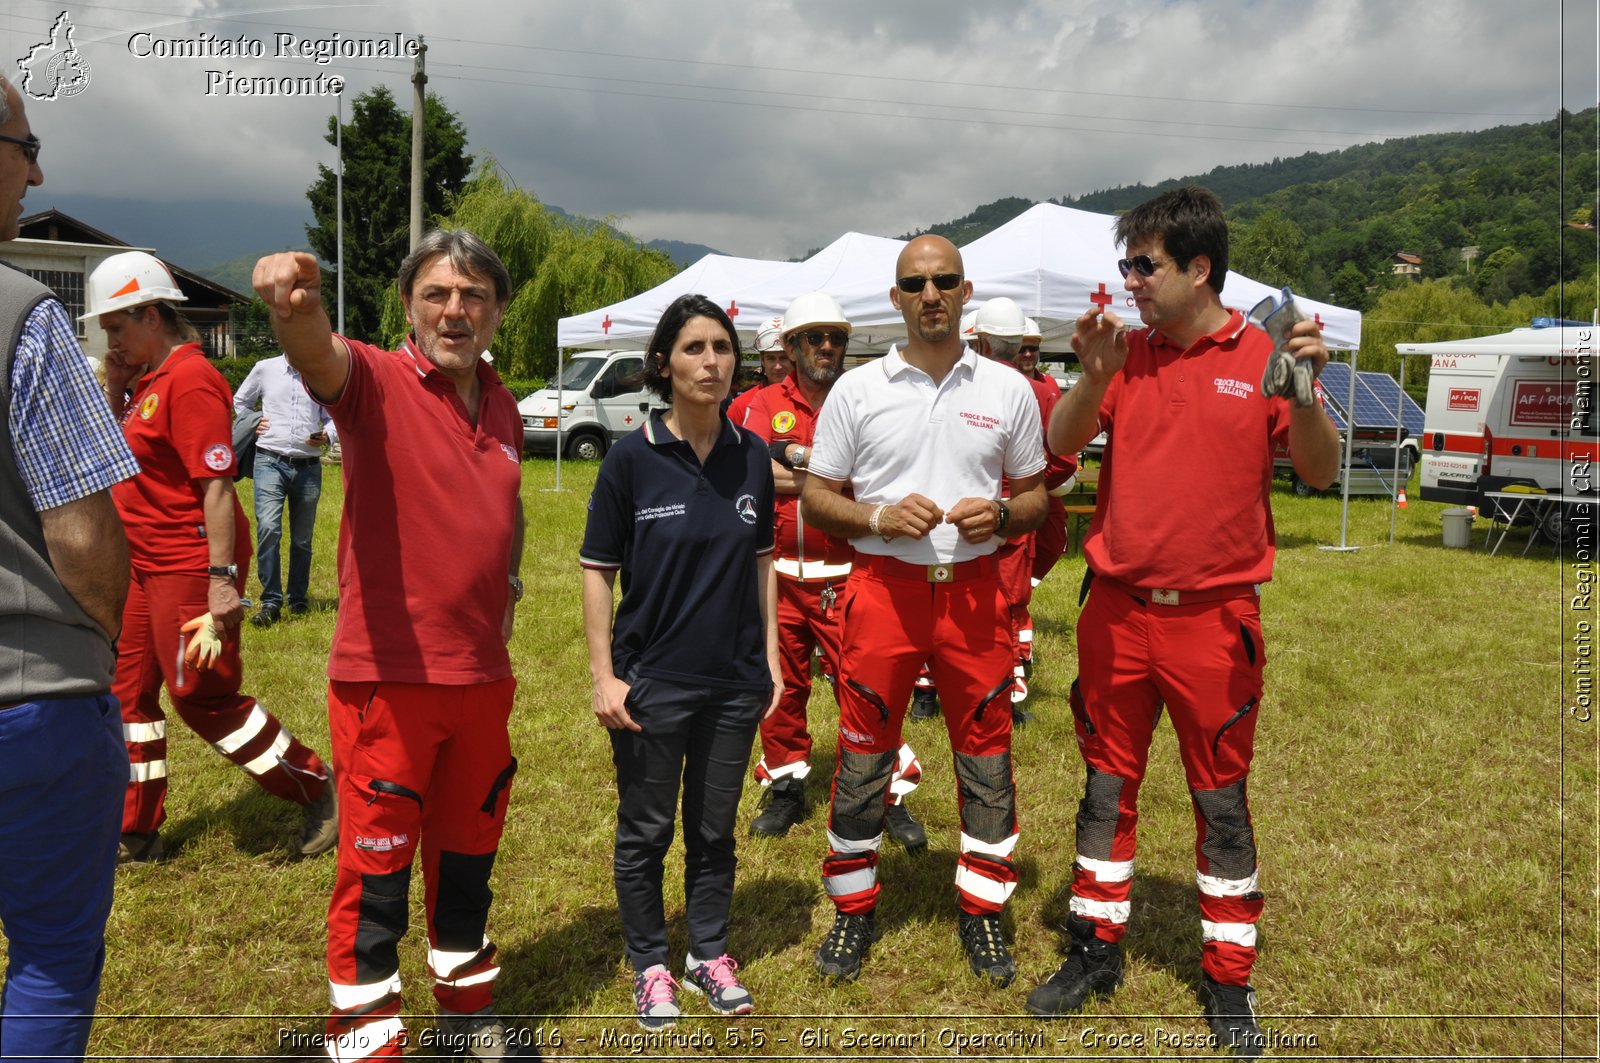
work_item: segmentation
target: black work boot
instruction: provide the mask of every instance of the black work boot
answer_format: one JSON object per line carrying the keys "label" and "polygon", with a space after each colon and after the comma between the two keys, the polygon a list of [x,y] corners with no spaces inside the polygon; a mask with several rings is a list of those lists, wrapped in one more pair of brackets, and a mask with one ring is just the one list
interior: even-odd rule
{"label": "black work boot", "polygon": [[817,971],[823,978],[841,981],[853,981],[859,976],[862,961],[876,937],[875,911],[853,916],[839,911],[834,924],[816,956]]}
{"label": "black work boot", "polygon": [[1248,985],[1229,985],[1216,982],[1208,976],[1203,976],[1203,985],[1199,993],[1206,1017],[1219,1046],[1229,1050],[1237,1057],[1260,1057],[1264,1052],[1265,1038],[1256,1020],[1254,989]]}
{"label": "black work boot", "polygon": [[1093,925],[1076,915],[1069,915],[1067,925],[1069,940],[1067,957],[1052,976],[1029,994],[1025,1006],[1031,1014],[1044,1018],[1062,1017],[1079,1011],[1091,996],[1108,996],[1123,982],[1123,958],[1119,945],[1101,940],[1094,935]]}
{"label": "black work boot", "polygon": [[972,971],[980,979],[1000,988],[1008,986],[1016,975],[1015,963],[1003,938],[1000,915],[996,913],[974,914],[960,910],[958,932]]}
{"label": "black work boot", "polygon": [[885,828],[890,837],[909,852],[919,852],[927,849],[928,839],[923,826],[913,817],[903,802],[887,805],[885,819]]}
{"label": "black work boot", "polygon": [[938,718],[941,714],[941,707],[936,691],[927,688],[917,687],[913,690],[912,702],[908,713],[913,720],[924,720]]}
{"label": "black work boot", "polygon": [[438,1016],[439,1047],[450,1054],[447,1058],[463,1061],[479,1061],[541,1058],[537,1045],[526,1043],[523,1029],[508,1026],[491,1005],[476,1013],[459,1013],[441,1010]]}
{"label": "black work boot", "polygon": [[804,780],[788,777],[771,782],[763,796],[763,811],[752,821],[751,830],[753,834],[774,837],[783,837],[792,826],[805,818]]}

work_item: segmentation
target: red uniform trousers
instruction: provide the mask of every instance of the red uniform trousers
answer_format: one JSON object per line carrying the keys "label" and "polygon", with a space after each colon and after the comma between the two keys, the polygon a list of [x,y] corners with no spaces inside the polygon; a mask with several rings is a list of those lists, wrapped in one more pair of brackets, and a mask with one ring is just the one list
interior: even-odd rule
{"label": "red uniform trousers", "polygon": [[[753,774],[764,785],[785,777],[805,778],[808,773],[812,741],[807,724],[807,712],[812,686],[812,656],[820,646],[827,674],[838,676],[840,614],[848,575],[830,579],[799,580],[779,574],[777,578],[777,619],[780,663],[784,691],[774,712],[759,724],[763,756]],[[823,605],[826,589],[837,596],[831,610]]]}
{"label": "red uniform trousers", "polygon": [[1032,566],[1035,549],[1035,535],[1031,533],[1006,541],[995,554],[1000,567],[1001,588],[1008,604],[1015,684],[1011,696],[1013,703],[1025,700],[1028,694],[1028,678],[1031,673],[1033,642],[1033,625],[1030,608],[1033,587]]}
{"label": "red uniform trousers", "polygon": [[[124,611],[113,690],[120,704],[130,763],[122,832],[145,833],[157,830],[164,821],[167,786],[166,717],[159,700],[163,681],[179,718],[224,756],[247,772],[261,788],[278,797],[306,806],[319,798],[330,776],[325,764],[252,697],[241,694],[242,664],[237,630],[223,642],[223,651],[209,670],[193,670],[183,661],[183,623],[208,612],[209,577],[202,573],[153,574],[134,571]],[[241,590],[248,573],[243,565],[237,583]]]}
{"label": "red uniform trousers", "polygon": [[[763,755],[752,773],[763,787],[783,778],[805,779],[809,775],[812,740],[806,723],[812,684],[811,664],[814,651],[820,646],[826,674],[836,678],[839,668],[842,602],[849,576],[801,581],[781,574],[777,575],[779,652],[784,691],[774,712],[762,720],[759,726]],[[921,766],[909,744],[902,746],[893,772],[888,800],[891,805],[901,803],[920,783]],[[831,589],[836,598],[831,610],[823,604],[825,587]]]}
{"label": "red uniform trousers", "polygon": [[1202,969],[1218,983],[1246,985],[1256,956],[1256,925],[1263,906],[1246,790],[1265,662],[1257,597],[1249,587],[1213,593],[1178,592],[1179,604],[1163,605],[1149,592],[1096,576],[1078,623],[1079,677],[1070,694],[1078,741],[1087,766],[1086,791],[1077,819],[1077,850],[1070,910],[1094,924],[1098,938],[1116,942],[1126,930],[1136,839],[1138,791],[1146,769],[1149,745],[1163,705],[1173,723],[1195,811],[1197,884],[1202,925]]}
{"label": "red uniform trousers", "polygon": [[[908,699],[924,660],[938,685],[955,761],[962,832],[955,880],[960,908],[971,913],[1000,912],[1018,880],[1011,858],[1017,839],[1015,786],[1011,771],[1011,716],[1008,696],[1013,684],[1008,606],[999,586],[998,565],[993,556],[942,566],[913,565],[859,553],[844,604],[843,655],[837,690],[841,714],[838,763],[834,777],[829,829],[830,852],[823,862],[823,884],[839,911],[856,915],[874,910],[878,899],[877,860],[884,824],[884,797],[896,761]],[[934,569],[950,582],[928,582]]]}
{"label": "red uniform trousers", "polygon": [[1036,582],[1044,579],[1064,555],[1068,538],[1065,505],[1060,497],[1049,495],[1046,519],[1033,533],[1034,538],[1034,554],[1032,560],[1032,579]]}
{"label": "red uniform trousers", "polygon": [[444,1009],[457,1013],[477,1012],[494,1001],[495,949],[485,934],[492,894],[489,884],[516,767],[507,731],[516,680],[459,686],[333,681],[329,689],[329,715],[341,810],[337,879],[328,911],[328,967],[332,1010],[327,1025],[329,1055],[338,1060],[400,1058],[404,1037],[397,947],[407,928],[411,866],[420,846],[434,997]]}

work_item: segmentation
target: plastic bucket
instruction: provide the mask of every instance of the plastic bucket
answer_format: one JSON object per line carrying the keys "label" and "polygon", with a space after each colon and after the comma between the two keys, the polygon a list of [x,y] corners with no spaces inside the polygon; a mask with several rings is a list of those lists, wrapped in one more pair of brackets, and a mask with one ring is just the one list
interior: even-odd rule
{"label": "plastic bucket", "polygon": [[1446,547],[1459,548],[1470,548],[1474,513],[1465,508],[1452,508],[1442,511],[1441,517],[1443,524],[1443,542]]}

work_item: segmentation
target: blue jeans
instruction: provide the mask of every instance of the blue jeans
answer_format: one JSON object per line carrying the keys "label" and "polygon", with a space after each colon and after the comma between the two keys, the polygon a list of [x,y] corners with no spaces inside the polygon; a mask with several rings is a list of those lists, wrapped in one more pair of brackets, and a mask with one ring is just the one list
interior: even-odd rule
{"label": "blue jeans", "polygon": [[0,1011],[0,1059],[81,1058],[87,1045],[105,956],[104,931],[111,906],[123,801],[129,770],[117,700],[108,694],[23,703],[0,711],[0,916],[8,942],[8,964]]}
{"label": "blue jeans", "polygon": [[286,460],[257,448],[255,457],[253,494],[257,529],[256,564],[262,591],[260,605],[281,607],[286,599],[280,579],[279,551],[285,502],[289,509],[290,541],[286,598],[291,606],[307,605],[316,511],[321,489],[322,469],[318,460],[298,467]]}

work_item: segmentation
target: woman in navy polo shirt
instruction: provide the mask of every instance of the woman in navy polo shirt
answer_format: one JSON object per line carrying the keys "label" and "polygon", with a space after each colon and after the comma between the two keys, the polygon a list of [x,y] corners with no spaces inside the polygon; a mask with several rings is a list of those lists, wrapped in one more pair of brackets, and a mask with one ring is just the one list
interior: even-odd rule
{"label": "woman in navy polo shirt", "polygon": [[[671,405],[610,450],[597,476],[581,553],[584,615],[596,717],[610,734],[619,795],[614,874],[627,954],[636,971],[634,990],[638,1022],[647,1029],[670,1028],[678,1018],[677,984],[669,970],[662,885],[664,858],[672,841],[681,779],[688,947],[682,988],[704,995],[719,1014],[745,1014],[754,1007],[727,949],[728,917],[734,882],[736,813],[757,724],[777,701],[778,668],[773,569],[773,480],[768,452],[761,440],[730,423],[721,411],[741,359],[735,328],[721,308],[701,295],[682,295],[666,309],[649,344],[643,383]],[[613,581],[621,570],[622,597],[613,622]]]}

